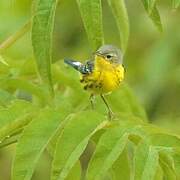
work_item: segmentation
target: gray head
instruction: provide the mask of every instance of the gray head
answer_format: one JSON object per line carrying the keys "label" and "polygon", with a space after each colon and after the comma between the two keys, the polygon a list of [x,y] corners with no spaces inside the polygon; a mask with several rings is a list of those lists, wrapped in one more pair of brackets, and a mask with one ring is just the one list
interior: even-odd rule
{"label": "gray head", "polygon": [[113,63],[122,64],[123,58],[123,57],[122,53],[120,49],[112,45],[102,45],[95,53],[95,55],[98,55],[103,57],[108,61],[109,61]]}

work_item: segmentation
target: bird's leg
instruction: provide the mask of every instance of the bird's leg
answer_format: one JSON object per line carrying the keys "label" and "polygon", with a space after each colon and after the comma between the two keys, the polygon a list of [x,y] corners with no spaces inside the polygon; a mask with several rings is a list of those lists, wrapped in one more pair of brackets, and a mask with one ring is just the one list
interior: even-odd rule
{"label": "bird's leg", "polygon": [[114,115],[113,111],[112,111],[107,102],[104,96],[102,94],[100,95],[108,110],[108,116],[109,120],[113,120],[112,119]]}
{"label": "bird's leg", "polygon": [[92,109],[94,109],[94,94],[91,94],[89,100],[90,98],[90,101]]}

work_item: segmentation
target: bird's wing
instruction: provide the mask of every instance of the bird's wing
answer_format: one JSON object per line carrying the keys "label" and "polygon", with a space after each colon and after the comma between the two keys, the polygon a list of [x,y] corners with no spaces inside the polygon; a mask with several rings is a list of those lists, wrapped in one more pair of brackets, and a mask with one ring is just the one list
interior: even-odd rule
{"label": "bird's wing", "polygon": [[84,74],[88,74],[92,72],[94,68],[94,61],[90,60],[87,61],[83,64],[80,62],[74,60],[68,59],[64,59],[64,62],[69,65],[73,67],[73,68],[77,70],[81,73]]}
{"label": "bird's wing", "polygon": [[94,61],[92,60],[87,60],[84,65],[84,68],[87,73],[92,73],[94,69]]}

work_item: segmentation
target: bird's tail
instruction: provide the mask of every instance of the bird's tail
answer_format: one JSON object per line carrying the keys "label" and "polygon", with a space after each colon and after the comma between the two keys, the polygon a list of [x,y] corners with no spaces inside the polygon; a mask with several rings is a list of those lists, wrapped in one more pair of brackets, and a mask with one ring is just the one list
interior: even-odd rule
{"label": "bird's tail", "polygon": [[81,73],[83,73],[82,70],[84,66],[81,62],[75,61],[71,59],[64,59],[64,63],[68,64],[69,65]]}

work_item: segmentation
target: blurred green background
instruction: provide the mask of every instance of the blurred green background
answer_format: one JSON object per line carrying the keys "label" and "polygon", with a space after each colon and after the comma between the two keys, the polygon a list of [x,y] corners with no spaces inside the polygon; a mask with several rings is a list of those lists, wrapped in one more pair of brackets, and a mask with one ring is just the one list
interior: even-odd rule
{"label": "blurred green background", "polygon": [[[172,132],[180,134],[180,63],[179,59],[180,55],[180,25],[179,21],[180,17],[180,10],[172,10],[170,1],[166,0],[160,2],[158,5],[160,11],[164,29],[163,33],[159,33],[148,17],[142,5],[141,1],[136,1],[126,0],[127,8],[129,16],[130,26],[130,36],[128,48],[124,58],[124,64],[127,70],[126,77],[126,81],[131,87],[141,103],[145,108],[150,122],[167,129]],[[56,14],[56,19],[54,32],[53,51],[53,62],[62,61],[64,57],[69,57],[83,61],[89,58],[91,51],[76,2],[73,0],[60,1]],[[27,22],[31,15],[31,0],[0,0],[0,43],[15,32]],[[16,66],[22,66],[26,63],[32,64],[33,56],[30,33],[27,33],[12,46],[1,54],[4,59],[14,65],[14,69],[12,69],[12,73],[16,73]],[[112,15],[105,0],[103,0],[103,17],[105,37],[105,42],[108,43],[118,45],[118,32]],[[0,150],[0,180],[6,180],[10,179],[10,167],[14,150],[14,145]],[[33,179],[42,180],[48,179],[50,157],[45,153],[39,164]],[[29,67],[29,72],[32,70]]]}

